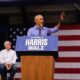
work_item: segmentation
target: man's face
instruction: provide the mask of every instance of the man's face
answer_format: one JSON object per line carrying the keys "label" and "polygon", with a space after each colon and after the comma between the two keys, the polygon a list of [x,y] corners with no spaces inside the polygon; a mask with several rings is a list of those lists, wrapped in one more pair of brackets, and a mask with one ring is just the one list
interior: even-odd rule
{"label": "man's face", "polygon": [[39,25],[37,26],[42,27],[44,23],[44,20],[42,15],[39,15],[35,16],[35,21],[36,25]]}
{"label": "man's face", "polygon": [[5,45],[6,50],[7,49],[11,49],[11,43],[9,42],[8,41]]}

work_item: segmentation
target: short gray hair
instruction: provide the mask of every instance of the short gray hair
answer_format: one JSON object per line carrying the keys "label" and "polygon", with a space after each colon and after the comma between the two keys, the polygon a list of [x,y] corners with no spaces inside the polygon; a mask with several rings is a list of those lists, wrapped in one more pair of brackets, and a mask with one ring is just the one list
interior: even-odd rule
{"label": "short gray hair", "polygon": [[43,17],[43,15],[39,14],[35,16],[34,19],[35,19],[40,16]]}
{"label": "short gray hair", "polygon": [[5,41],[4,44],[4,46],[8,43],[12,44],[11,43],[10,41]]}

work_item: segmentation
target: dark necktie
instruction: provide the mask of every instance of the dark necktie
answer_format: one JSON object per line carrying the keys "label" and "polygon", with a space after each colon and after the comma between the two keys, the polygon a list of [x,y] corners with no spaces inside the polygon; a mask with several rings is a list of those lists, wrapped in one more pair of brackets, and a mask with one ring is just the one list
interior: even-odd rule
{"label": "dark necktie", "polygon": [[39,36],[41,36],[41,29],[39,29]]}

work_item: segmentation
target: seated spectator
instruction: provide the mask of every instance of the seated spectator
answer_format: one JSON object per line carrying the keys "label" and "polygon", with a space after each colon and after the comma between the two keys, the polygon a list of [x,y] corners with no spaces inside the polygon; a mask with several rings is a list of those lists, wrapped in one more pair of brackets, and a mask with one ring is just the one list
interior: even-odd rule
{"label": "seated spectator", "polygon": [[[0,52],[0,69],[1,79],[3,80],[13,80],[13,78],[15,74],[17,69],[16,64],[16,62],[17,56],[15,51],[11,49],[11,43],[9,41],[5,41],[4,44],[5,49]],[[10,74],[9,78],[7,79],[7,72],[11,73]]]}

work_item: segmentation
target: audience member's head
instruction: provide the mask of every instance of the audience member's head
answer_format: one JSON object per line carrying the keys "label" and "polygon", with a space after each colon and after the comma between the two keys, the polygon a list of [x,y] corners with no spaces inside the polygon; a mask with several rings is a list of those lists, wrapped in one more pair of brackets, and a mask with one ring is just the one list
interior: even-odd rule
{"label": "audience member's head", "polygon": [[5,41],[4,44],[5,49],[7,49],[7,50],[11,49],[11,42],[9,41]]}

